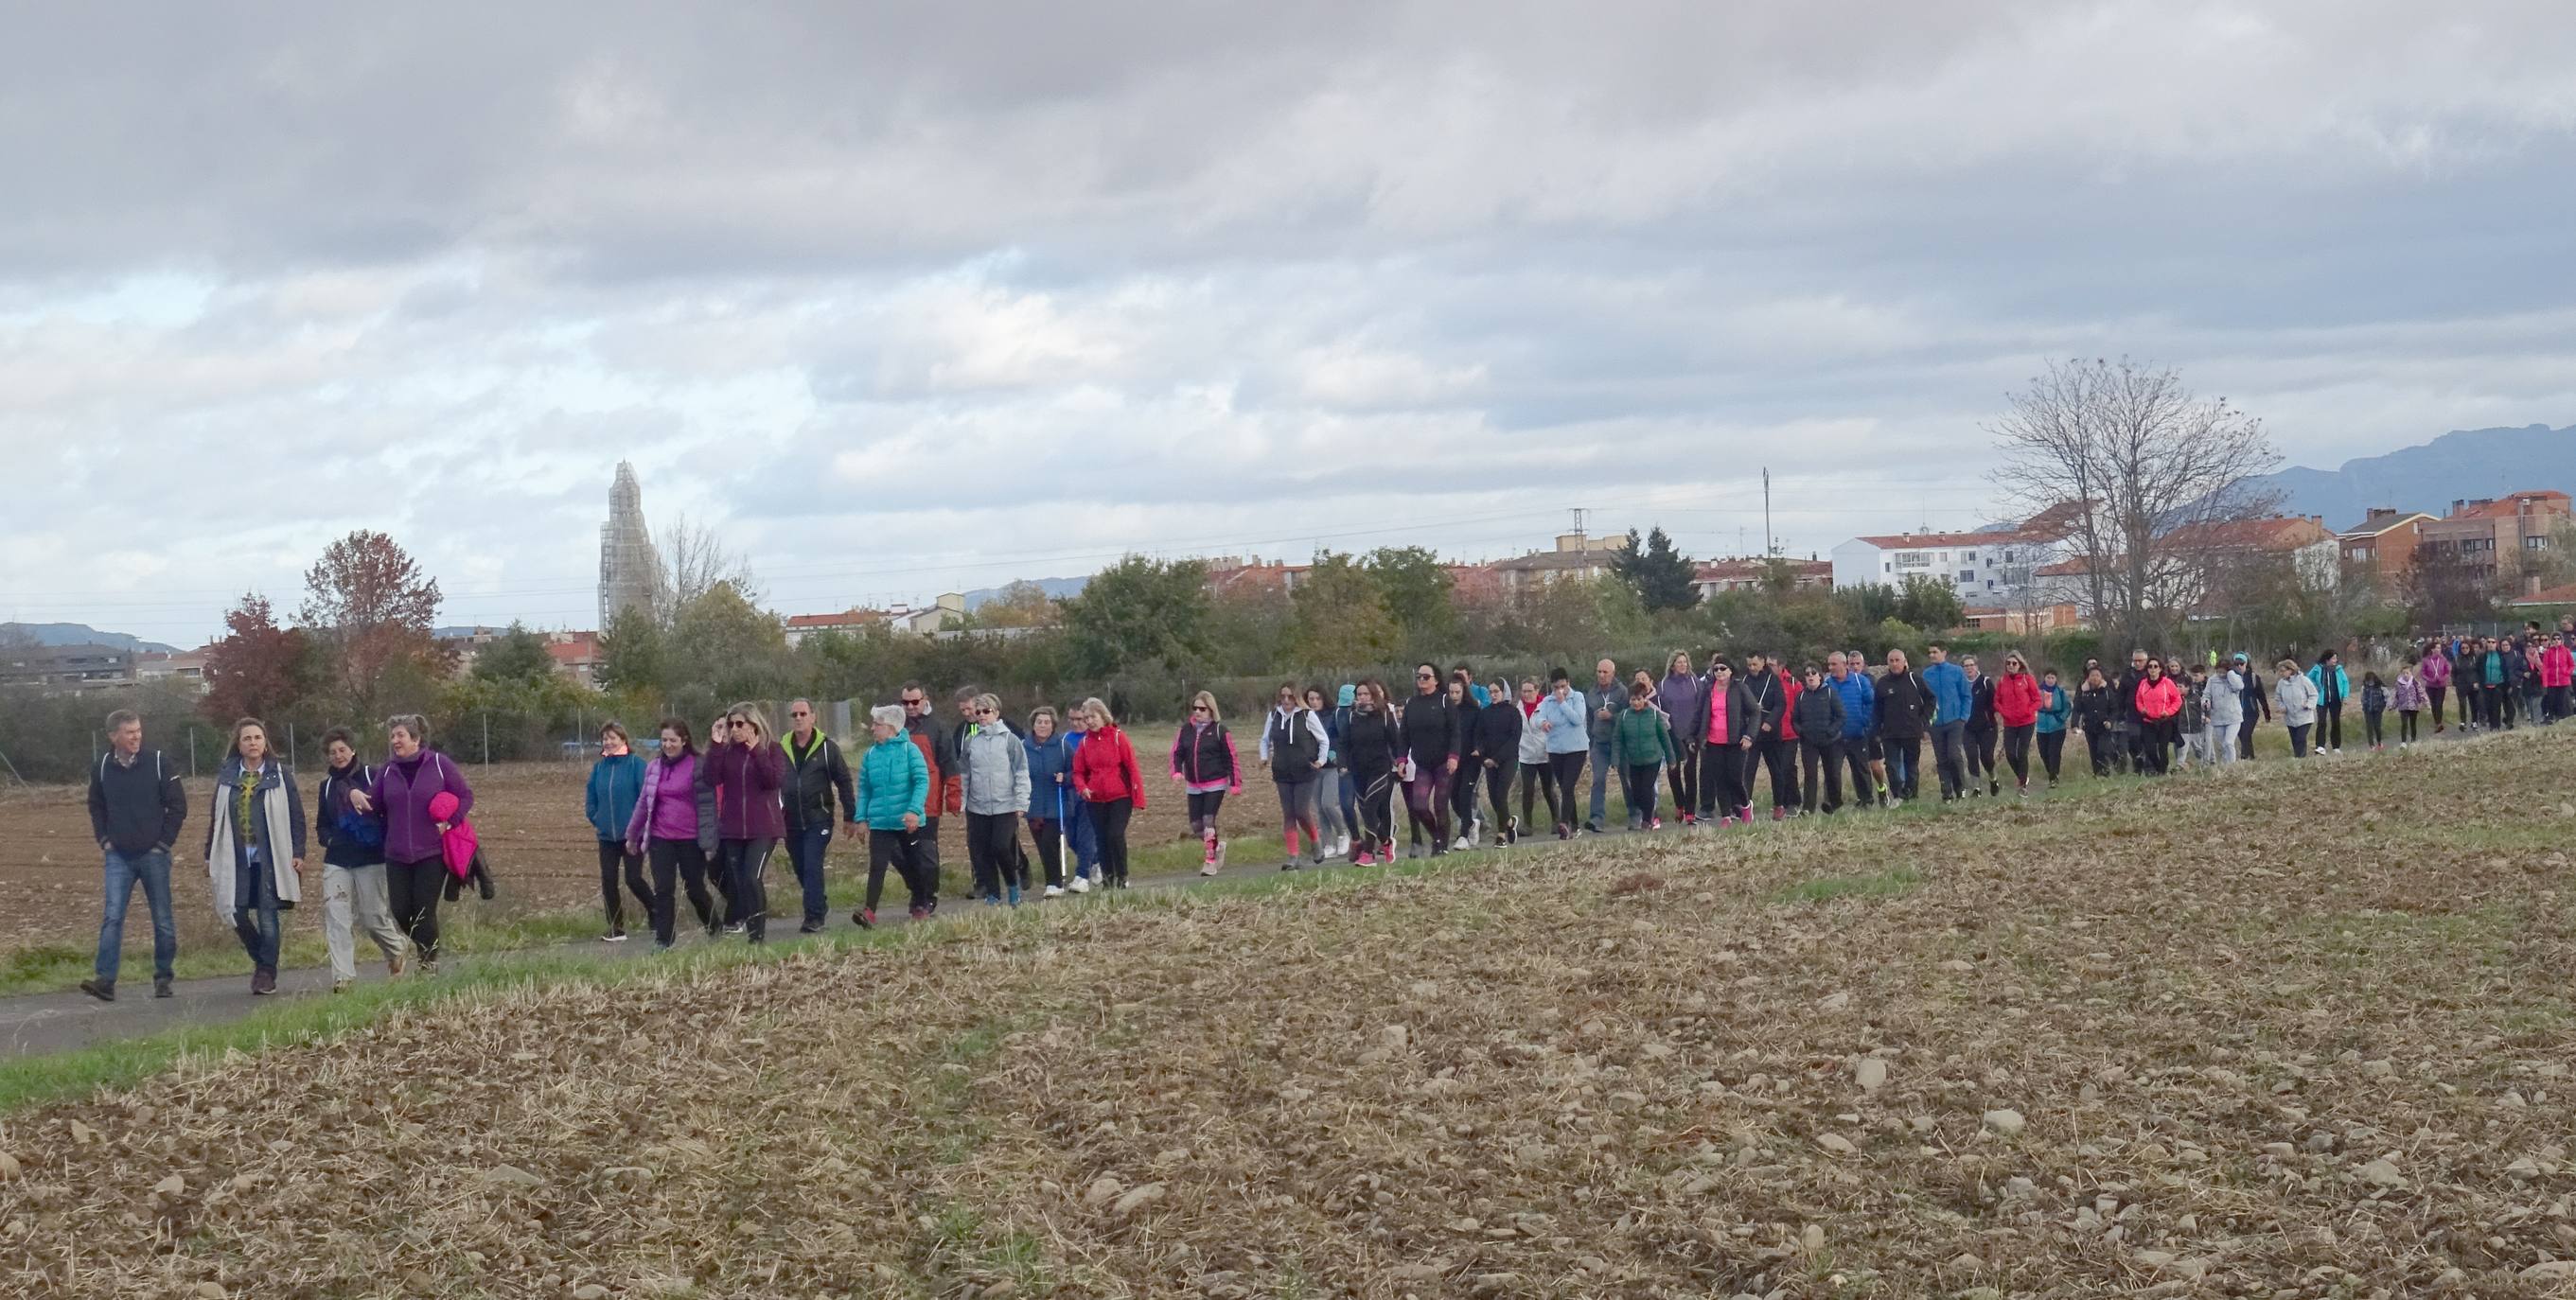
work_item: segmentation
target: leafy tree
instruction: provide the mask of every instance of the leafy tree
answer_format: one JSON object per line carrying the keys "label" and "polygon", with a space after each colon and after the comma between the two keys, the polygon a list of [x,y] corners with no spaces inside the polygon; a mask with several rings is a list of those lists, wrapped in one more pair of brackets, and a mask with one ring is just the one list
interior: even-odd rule
{"label": "leafy tree", "polygon": [[388,675],[407,665],[418,666],[440,655],[432,636],[441,601],[438,586],[391,536],[362,529],[331,543],[305,576],[307,595],[300,614],[301,624],[325,646],[332,683],[342,701],[362,717],[382,716]]}
{"label": "leafy tree", "polygon": [[1023,580],[1012,582],[973,612],[974,626],[994,628],[1027,628],[1054,626],[1060,617],[1057,602],[1038,583]]}
{"label": "leafy tree", "polygon": [[767,699],[789,688],[791,658],[778,617],[754,606],[742,591],[728,582],[718,582],[681,609],[666,646],[674,706],[687,709],[690,716],[705,709],[744,699]]}
{"label": "leafy tree", "polygon": [[1351,554],[1328,552],[1318,556],[1293,594],[1293,653],[1298,664],[1319,668],[1359,668],[1391,661],[1399,651],[1399,630],[1382,588]]}
{"label": "leafy tree", "polygon": [[485,681],[541,681],[555,674],[555,664],[543,637],[515,621],[504,633],[485,646],[476,658],[472,672],[475,678]]}
{"label": "leafy tree", "polygon": [[242,717],[273,718],[302,702],[309,689],[307,649],[303,632],[278,626],[269,600],[255,593],[247,593],[225,616],[226,635],[208,648],[205,669],[207,690],[199,705],[203,715],[220,725]]}
{"label": "leafy tree", "polygon": [[1079,596],[1063,603],[1063,619],[1076,672],[1098,677],[1154,664],[1178,673],[1205,662],[1213,653],[1209,637],[1211,601],[1206,585],[1206,566],[1198,560],[1163,561],[1131,554],[1092,578]]}
{"label": "leafy tree", "polygon": [[1695,570],[1691,561],[1679,553],[1663,529],[1655,526],[1641,544],[1636,530],[1628,531],[1628,546],[1612,561],[1615,574],[1634,591],[1644,609],[1650,612],[1690,609],[1698,604],[1702,596],[1694,582]]}
{"label": "leafy tree", "polygon": [[1377,584],[1388,609],[1403,634],[1408,654],[1430,654],[1451,646],[1458,629],[1457,613],[1451,600],[1452,576],[1435,552],[1421,547],[1374,549],[1360,564]]}
{"label": "leafy tree", "polygon": [[2405,580],[2404,595],[2420,626],[2433,628],[2499,620],[2505,607],[2491,578],[2473,564],[2463,561],[2457,554],[2445,554],[2427,549],[2418,555]]}
{"label": "leafy tree", "polygon": [[1208,640],[1211,653],[1206,665],[1212,672],[1232,676],[1264,674],[1276,669],[1293,640],[1295,611],[1290,593],[1276,586],[1254,585],[1212,596],[1209,607]]}
{"label": "leafy tree", "polygon": [[666,636],[658,620],[647,610],[630,608],[617,612],[601,636],[600,680],[605,688],[622,693],[663,694],[668,690]]}
{"label": "leafy tree", "polygon": [[1915,628],[1941,630],[1960,626],[1966,619],[1965,605],[1951,583],[1923,574],[1909,575],[1898,594],[1892,617]]}

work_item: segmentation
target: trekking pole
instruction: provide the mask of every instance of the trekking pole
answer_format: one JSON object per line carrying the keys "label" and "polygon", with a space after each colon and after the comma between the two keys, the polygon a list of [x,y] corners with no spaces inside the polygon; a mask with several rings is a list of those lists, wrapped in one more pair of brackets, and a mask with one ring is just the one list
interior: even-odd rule
{"label": "trekking pole", "polygon": [[1058,870],[1060,875],[1071,875],[1076,864],[1072,864],[1069,845],[1069,837],[1065,821],[1062,784],[1057,784],[1055,788],[1056,820],[1059,842]]}

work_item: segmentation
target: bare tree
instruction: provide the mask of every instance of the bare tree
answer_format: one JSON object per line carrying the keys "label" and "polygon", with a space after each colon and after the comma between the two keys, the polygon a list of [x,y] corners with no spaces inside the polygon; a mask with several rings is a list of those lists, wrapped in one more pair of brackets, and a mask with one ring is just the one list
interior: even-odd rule
{"label": "bare tree", "polygon": [[2265,516],[2278,508],[2278,493],[2256,490],[2247,480],[2271,470],[2280,460],[2257,421],[2220,399],[2198,399],[2173,370],[2152,368],[2125,359],[2054,362],[2010,401],[2009,413],[1989,427],[2004,462],[1989,477],[2026,515],[2060,508],[2065,556],[2084,566],[2077,587],[2086,615],[2116,644],[2143,641],[2198,605],[2207,591],[2208,569],[2201,549],[2167,542],[2176,534],[2206,536],[2217,525]]}
{"label": "bare tree", "polygon": [[684,513],[659,532],[657,581],[654,602],[655,619],[666,631],[677,627],[682,612],[694,601],[720,585],[729,586],[748,603],[758,605],[765,596],[745,556],[729,547],[714,527],[695,524]]}

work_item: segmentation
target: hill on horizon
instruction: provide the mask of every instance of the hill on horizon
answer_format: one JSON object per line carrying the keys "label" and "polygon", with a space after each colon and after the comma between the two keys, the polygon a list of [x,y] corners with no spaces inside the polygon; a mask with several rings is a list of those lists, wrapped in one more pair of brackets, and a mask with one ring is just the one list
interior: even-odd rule
{"label": "hill on horizon", "polygon": [[2277,489],[2283,496],[2281,513],[2322,516],[2326,527],[2340,531],[2356,526],[2372,507],[2389,507],[2443,516],[2457,500],[2501,497],[2515,491],[2553,489],[2576,494],[2576,425],[2553,429],[2543,423],[2520,427],[2451,431],[2426,443],[2374,456],[2351,459],[2333,471],[2297,466],[2251,480],[2252,487]]}
{"label": "hill on horizon", "polygon": [[175,646],[144,640],[122,632],[102,631],[80,623],[31,623],[9,622],[0,624],[0,641],[24,636],[43,646],[98,644],[136,652],[175,652]]}

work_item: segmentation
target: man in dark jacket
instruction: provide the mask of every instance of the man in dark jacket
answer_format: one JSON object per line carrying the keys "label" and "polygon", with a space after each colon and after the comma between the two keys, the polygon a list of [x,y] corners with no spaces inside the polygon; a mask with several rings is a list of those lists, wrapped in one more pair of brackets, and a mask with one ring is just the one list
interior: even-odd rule
{"label": "man in dark jacket", "polygon": [[1804,686],[1793,708],[1793,726],[1799,738],[1804,789],[1803,812],[1831,815],[1842,805],[1843,734],[1847,715],[1840,692],[1828,682],[1821,667],[1810,662],[1804,670]]}
{"label": "man in dark jacket", "polygon": [[1595,684],[1583,693],[1590,726],[1591,755],[1591,781],[1584,829],[1593,834],[1603,834],[1608,779],[1616,714],[1626,707],[1626,690],[1618,683],[1616,662],[1605,657],[1595,664]]}
{"label": "man in dark jacket", "polygon": [[1744,787],[1750,792],[1754,781],[1753,760],[1769,770],[1775,820],[1783,819],[1798,803],[1796,779],[1796,743],[1785,737],[1789,694],[1782,668],[1759,652],[1746,655],[1746,672],[1742,684],[1754,711],[1755,745],[1749,758]]}
{"label": "man in dark jacket", "polygon": [[804,919],[799,932],[816,933],[824,929],[827,906],[824,869],[833,828],[835,795],[844,821],[855,834],[857,813],[851,770],[836,742],[818,728],[814,704],[800,697],[789,704],[790,733],[785,740],[788,768],[783,797],[787,852],[801,889]]}
{"label": "man in dark jacket", "polygon": [[105,856],[105,909],[96,950],[93,978],[81,983],[81,990],[102,1001],[113,1001],[120,967],[123,929],[135,885],[143,886],[154,931],[155,997],[171,997],[178,940],[171,891],[171,849],[185,820],[186,800],[179,774],[160,751],[144,751],[142,722],[135,712],[120,709],[106,718],[110,750],[94,766],[87,798],[94,838]]}
{"label": "man in dark jacket", "polygon": [[1903,651],[1891,649],[1887,657],[1887,671],[1876,683],[1878,737],[1887,767],[1890,802],[1895,805],[1919,797],[1919,765],[1922,741],[1929,729],[1936,708],[1930,688],[1911,667]]}
{"label": "man in dark jacket", "polygon": [[920,828],[910,841],[917,852],[915,871],[925,883],[935,886],[939,881],[941,857],[939,832],[941,815],[946,806],[946,790],[956,759],[952,733],[939,725],[925,687],[917,681],[908,681],[900,688],[899,701],[905,716],[905,735],[923,750],[931,781]]}
{"label": "man in dark jacket", "polygon": [[2233,656],[2234,669],[2242,683],[2242,713],[2237,736],[2238,756],[2242,761],[2255,758],[2254,739],[2258,721],[2268,722],[2271,718],[2270,693],[2261,683],[2246,654],[2241,651]]}

